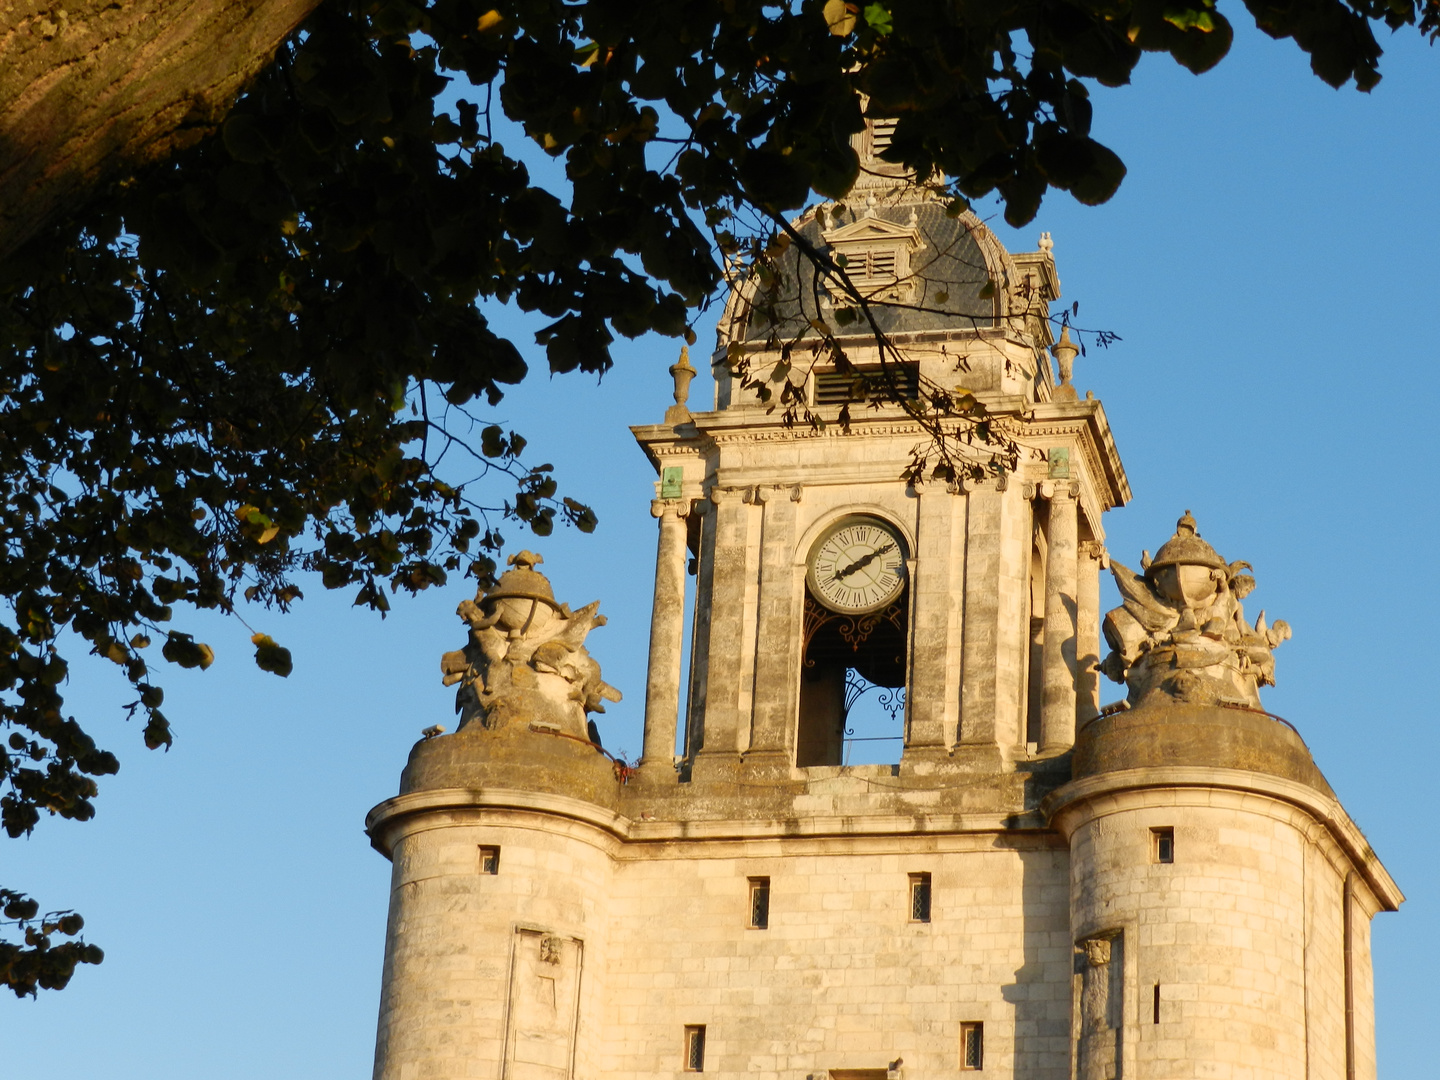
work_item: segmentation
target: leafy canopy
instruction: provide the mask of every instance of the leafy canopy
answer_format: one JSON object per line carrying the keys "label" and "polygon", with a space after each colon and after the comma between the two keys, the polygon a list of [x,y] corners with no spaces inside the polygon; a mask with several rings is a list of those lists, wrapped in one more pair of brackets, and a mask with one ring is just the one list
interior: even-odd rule
{"label": "leafy canopy", "polygon": [[[82,821],[94,815],[95,780],[119,766],[65,710],[66,652],[87,648],[124,670],[148,747],[171,742],[155,660],[205,668],[213,653],[174,623],[177,606],[233,611],[244,603],[288,607],[306,571],[383,613],[391,591],[424,589],[458,572],[487,577],[501,541],[494,517],[508,515],[544,535],[558,518],[588,531],[594,515],[558,492],[548,466],[522,464],[523,437],[485,422],[483,412],[527,372],[519,348],[492,330],[476,301],[503,301],[550,320],[537,337],[552,372],[605,372],[615,335],[682,335],[727,279],[720,258],[765,259],[790,212],[816,194],[842,196],[857,174],[850,138],[869,116],[899,118],[887,156],[925,176],[943,174],[957,199],[998,193],[1011,224],[1029,222],[1052,186],[1090,204],[1107,200],[1125,174],[1118,156],[1091,137],[1091,83],[1123,85],[1146,49],[1202,73],[1226,54],[1232,29],[1210,0],[809,0],[780,4],[746,0],[512,0],[326,0],[244,95],[219,133],[174,160],[98,193],[83,215],[50,228],[0,268],[0,541],[0,728],[0,823],[12,837],[31,831],[43,811]],[[1296,41],[1328,84],[1374,85],[1380,53],[1370,23],[1436,32],[1438,0],[1246,0],[1261,29]],[[5,921],[23,940],[0,945],[0,978],[18,994],[64,985],[79,962],[99,962],[99,950],[77,939],[80,919],[4,890]],[[499,111],[564,167],[568,185],[547,189],[492,135]],[[283,646],[256,632],[256,663],[283,677],[292,663]],[[509,476],[504,504],[486,505],[486,475]]]}

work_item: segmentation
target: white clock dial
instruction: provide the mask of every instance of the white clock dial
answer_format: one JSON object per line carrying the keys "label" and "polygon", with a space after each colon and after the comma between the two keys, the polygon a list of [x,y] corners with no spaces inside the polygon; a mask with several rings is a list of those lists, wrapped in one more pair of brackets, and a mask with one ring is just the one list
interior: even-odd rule
{"label": "white clock dial", "polygon": [[903,589],[906,571],[903,546],[899,534],[890,526],[874,518],[851,518],[838,523],[820,538],[811,552],[807,577],[811,592],[826,606],[840,613],[859,614],[878,609],[893,601]]}

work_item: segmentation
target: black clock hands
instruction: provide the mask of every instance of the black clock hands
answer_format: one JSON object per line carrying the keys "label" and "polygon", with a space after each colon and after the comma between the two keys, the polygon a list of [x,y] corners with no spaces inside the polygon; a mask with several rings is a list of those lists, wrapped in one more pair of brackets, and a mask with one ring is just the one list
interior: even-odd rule
{"label": "black clock hands", "polygon": [[845,568],[837,572],[836,580],[842,579],[863,568],[880,556],[894,549],[894,543],[889,543],[875,550],[855,561]]}

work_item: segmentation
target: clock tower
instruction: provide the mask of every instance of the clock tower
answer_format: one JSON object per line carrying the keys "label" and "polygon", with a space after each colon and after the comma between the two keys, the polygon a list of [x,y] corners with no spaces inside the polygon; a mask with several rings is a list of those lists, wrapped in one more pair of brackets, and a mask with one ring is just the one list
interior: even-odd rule
{"label": "clock tower", "polygon": [[[1069,384],[1076,348],[1066,330],[1056,342],[1047,312],[1061,289],[1048,234],[1036,251],[1012,256],[971,212],[953,214],[937,192],[912,184],[870,155],[862,180],[843,202],[816,206],[795,224],[799,238],[781,259],[770,292],[744,284],[732,294],[711,360],[716,396],[703,410],[688,400],[689,358],[676,365],[676,402],[662,423],[632,429],[660,476],[652,508],[660,533],[645,719],[644,772],[708,778],[785,775],[793,768],[845,763],[846,699],[877,685],[898,703],[892,758],[902,772],[989,769],[1052,759],[1073,745],[1076,724],[1098,714],[1099,574],[1105,564],[1103,514],[1130,496],[1102,404]],[[854,294],[805,273],[797,250],[803,243],[847,268]],[[696,578],[692,608],[685,608],[687,568]],[[948,449],[948,468],[935,469],[937,443]],[[688,673],[680,665],[687,633],[691,659]],[[857,295],[869,301],[868,317],[858,317]]]}
{"label": "clock tower", "polygon": [[[1290,626],[1243,614],[1256,578],[1205,542],[1191,513],[1135,572],[1105,553],[1102,515],[1130,495],[1101,403],[1070,385],[1076,346],[1047,317],[1060,288],[1048,236],[1034,252],[1009,255],[983,225],[874,158],[887,132],[879,124],[862,138],[866,173],[846,200],[808,211],[762,289],[737,282],[712,357],[714,400],[691,403],[689,356],[672,366],[676,397],[661,423],[632,429],[656,471],[657,556],[640,767],[606,755],[587,715],[640,696],[604,681],[601,600],[574,607],[555,595],[538,552],[516,552],[498,581],[458,607],[465,630],[440,663],[460,715],[455,732],[427,725],[393,795],[369,812],[367,833],[393,866],[374,1076],[378,1080],[649,1080],[703,1072],[719,1080],[1176,1080],[1376,1080],[1369,919],[1404,899],[1320,772],[1297,731],[1260,704]],[[894,709],[882,762],[854,763],[853,702],[871,691]],[[797,259],[801,245],[846,268],[848,282],[827,285]],[[1099,574],[1108,565],[1123,603],[1101,616]],[[1126,700],[1098,708],[1100,672],[1127,685]]]}

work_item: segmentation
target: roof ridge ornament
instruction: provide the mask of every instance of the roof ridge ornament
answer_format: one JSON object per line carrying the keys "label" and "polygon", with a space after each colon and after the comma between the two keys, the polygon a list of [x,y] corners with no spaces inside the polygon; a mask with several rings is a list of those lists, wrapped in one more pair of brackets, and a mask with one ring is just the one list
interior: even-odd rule
{"label": "roof ridge ornament", "polygon": [[669,367],[668,371],[674,382],[674,405],[667,407],[664,420],[667,425],[675,426],[690,422],[693,418],[687,406],[690,383],[698,373],[691,364],[687,346],[682,346],[677,362]]}
{"label": "roof ridge ornament", "polygon": [[1246,620],[1241,602],[1256,586],[1249,562],[1226,562],[1199,534],[1195,518],[1188,509],[1177,522],[1175,534],[1151,558],[1142,558],[1143,573],[1137,574],[1113,559],[1110,567],[1124,602],[1104,617],[1104,635],[1112,650],[1099,669],[1114,681],[1127,684],[1131,706],[1156,697],[1196,704],[1229,704],[1261,709],[1258,687],[1275,684],[1273,649],[1292,636],[1291,627],[1281,619],[1269,625],[1262,610],[1252,627]]}
{"label": "roof ridge ornament", "polygon": [[1079,399],[1072,382],[1074,360],[1081,349],[1070,339],[1068,322],[1062,326],[1062,334],[1051,350],[1056,360],[1059,371],[1059,382],[1053,393],[1053,400],[1073,401]]}

